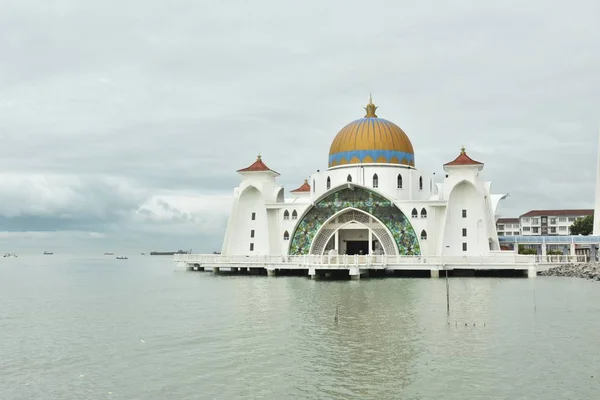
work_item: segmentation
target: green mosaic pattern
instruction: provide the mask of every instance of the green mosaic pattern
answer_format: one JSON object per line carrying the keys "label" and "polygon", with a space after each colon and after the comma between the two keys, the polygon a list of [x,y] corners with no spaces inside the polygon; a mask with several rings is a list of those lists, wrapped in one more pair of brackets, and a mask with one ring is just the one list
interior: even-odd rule
{"label": "green mosaic pattern", "polygon": [[381,221],[390,231],[398,248],[400,255],[420,255],[420,249],[417,236],[411,224],[402,211],[391,202],[378,194],[363,188],[355,187],[353,189],[345,188],[329,195],[320,201],[307,212],[302,218],[294,231],[290,245],[289,255],[304,255],[309,254],[311,244],[317,233],[325,221],[344,209],[352,207],[366,212]]}

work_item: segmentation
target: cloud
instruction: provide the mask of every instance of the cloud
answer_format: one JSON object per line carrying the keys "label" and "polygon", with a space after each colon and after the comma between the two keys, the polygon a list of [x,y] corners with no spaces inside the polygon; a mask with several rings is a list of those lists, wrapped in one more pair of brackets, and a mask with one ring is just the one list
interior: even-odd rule
{"label": "cloud", "polygon": [[233,187],[240,181],[235,171],[252,163],[259,151],[268,165],[282,174],[278,181],[288,190],[299,186],[312,171],[326,168],[328,149],[336,133],[348,122],[360,117],[369,92],[373,92],[379,115],[400,125],[413,141],[418,168],[441,172],[443,163],[453,159],[463,144],[472,157],[485,163],[484,176],[493,182],[494,191],[512,193],[498,210],[507,217],[535,208],[592,207],[598,127],[597,105],[600,101],[598,2],[585,0],[556,4],[535,0],[524,5],[513,0],[499,3],[463,1],[435,4],[385,0],[368,2],[352,0],[340,5],[311,0],[293,6],[273,0],[215,2],[139,0],[92,2],[64,0],[57,4],[40,0],[5,0],[0,18],[0,51],[6,61],[0,64],[0,223],[5,231],[57,232],[79,232],[99,232],[107,243],[194,247],[206,243],[206,251],[218,248],[223,234]]}

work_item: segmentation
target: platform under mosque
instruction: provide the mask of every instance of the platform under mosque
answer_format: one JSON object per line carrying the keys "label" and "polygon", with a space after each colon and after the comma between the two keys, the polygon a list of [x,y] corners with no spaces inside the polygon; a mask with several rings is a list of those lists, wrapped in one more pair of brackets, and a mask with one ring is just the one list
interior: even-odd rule
{"label": "platform under mosque", "polygon": [[[302,276],[313,279],[328,278],[350,279],[355,280],[371,277],[429,277],[433,278],[446,277],[535,277],[539,271],[544,271],[554,266],[590,262],[589,254],[550,254],[522,255],[512,250],[504,253],[489,256],[447,257],[435,257],[392,256],[378,255],[304,256],[225,256],[218,254],[179,254],[174,256],[177,267],[190,271],[201,271],[224,275]],[[595,247],[597,255],[600,237],[584,237],[588,239],[585,243]],[[573,249],[572,241],[568,246]]]}
{"label": "platform under mosque", "polygon": [[[376,114],[377,107],[369,97],[364,116],[345,125],[334,138],[330,145],[327,170],[312,172],[302,185],[287,193],[276,181],[280,174],[267,166],[261,154],[250,166],[236,170],[242,180],[234,190],[232,206],[221,250],[219,254],[176,254],[174,260],[178,268],[223,274],[290,275],[358,279],[369,276],[522,276],[535,277],[539,271],[555,265],[582,263],[597,259],[600,231],[600,217],[594,220],[594,236],[498,236],[496,231],[497,207],[507,194],[493,192],[489,181],[484,180],[484,163],[469,156],[463,145],[457,157],[442,165],[443,177],[417,167],[415,151],[409,138],[400,127]],[[600,212],[600,174],[597,175],[595,215]],[[521,246],[536,250],[529,254],[518,254]]]}

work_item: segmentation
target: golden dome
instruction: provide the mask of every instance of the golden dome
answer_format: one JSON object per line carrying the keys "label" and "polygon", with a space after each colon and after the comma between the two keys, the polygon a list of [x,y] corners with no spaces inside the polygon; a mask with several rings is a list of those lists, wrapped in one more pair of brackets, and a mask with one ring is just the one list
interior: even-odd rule
{"label": "golden dome", "polygon": [[392,122],[377,117],[375,113],[377,108],[370,99],[368,104],[365,108],[367,114],[363,118],[353,121],[340,130],[331,145],[329,155],[329,167],[351,164],[370,163],[401,164],[414,167],[414,152],[412,144],[403,130]]}

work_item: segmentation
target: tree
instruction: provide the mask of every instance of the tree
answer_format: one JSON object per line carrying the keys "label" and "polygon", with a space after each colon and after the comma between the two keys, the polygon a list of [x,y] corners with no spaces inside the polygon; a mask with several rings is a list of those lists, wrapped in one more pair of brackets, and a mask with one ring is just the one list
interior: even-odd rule
{"label": "tree", "polygon": [[593,221],[594,215],[589,215],[583,218],[579,218],[570,226],[569,230],[571,235],[582,235],[586,236],[591,234],[593,231]]}

